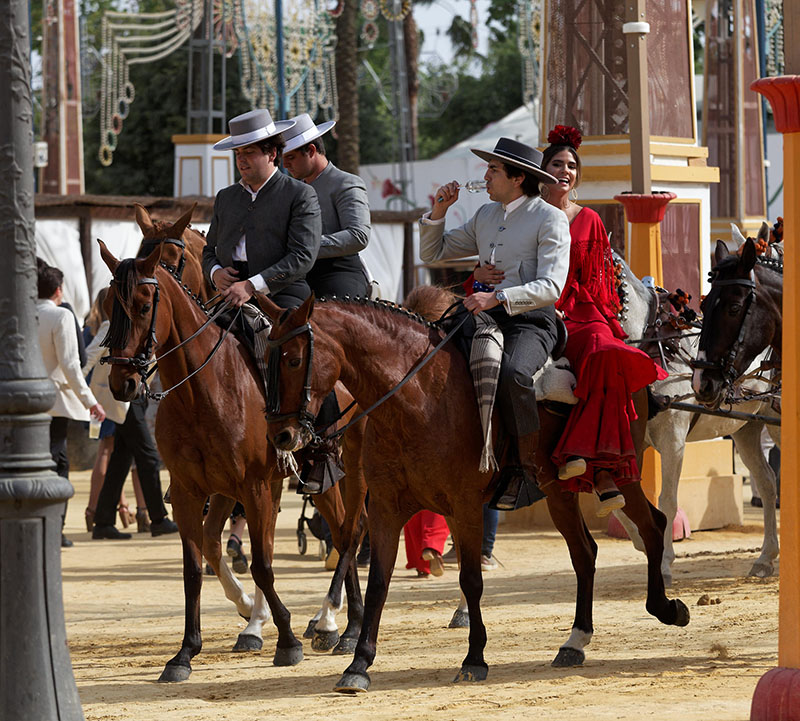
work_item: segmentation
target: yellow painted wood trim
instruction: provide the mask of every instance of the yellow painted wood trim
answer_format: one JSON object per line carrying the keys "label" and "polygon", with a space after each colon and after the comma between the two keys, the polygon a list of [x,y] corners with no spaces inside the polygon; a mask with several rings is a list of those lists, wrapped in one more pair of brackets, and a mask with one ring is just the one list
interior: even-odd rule
{"label": "yellow painted wood trim", "polygon": [[[719,182],[719,168],[704,166],[672,166],[651,164],[651,180],[661,182],[694,183],[714,183]],[[582,181],[597,182],[624,181],[630,181],[631,177],[630,165],[600,166],[583,165],[582,170]]]}
{"label": "yellow painted wood trim", "polygon": [[[657,156],[672,157],[697,158],[707,158],[709,154],[708,148],[703,146],[666,144],[659,142],[650,142],[650,153]],[[617,155],[630,155],[630,142],[614,142],[612,143],[582,144],[580,151],[580,156]]]}
{"label": "yellow painted wood trim", "polygon": [[173,144],[212,144],[217,142],[228,136],[220,134],[176,134],[171,137]]}

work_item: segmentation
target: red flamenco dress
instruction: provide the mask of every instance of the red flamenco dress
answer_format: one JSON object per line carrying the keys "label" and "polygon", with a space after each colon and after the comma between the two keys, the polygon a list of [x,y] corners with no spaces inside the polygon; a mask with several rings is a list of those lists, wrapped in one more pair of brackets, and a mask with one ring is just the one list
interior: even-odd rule
{"label": "red flamenco dress", "polygon": [[595,471],[605,469],[611,473],[617,486],[641,480],[629,424],[636,416],[632,400],[632,393],[669,375],[640,349],[625,344],[623,339],[627,337],[616,318],[620,303],[615,289],[612,257],[607,234],[599,215],[589,208],[583,208],[570,223],[571,245],[570,268],[565,288],[556,306],[563,313],[568,332],[565,354],[577,378],[575,393],[579,400],[570,413],[566,427],[552,455],[553,462],[559,467],[572,457],[584,458],[587,466],[585,474],[560,482],[566,490],[593,492]]}

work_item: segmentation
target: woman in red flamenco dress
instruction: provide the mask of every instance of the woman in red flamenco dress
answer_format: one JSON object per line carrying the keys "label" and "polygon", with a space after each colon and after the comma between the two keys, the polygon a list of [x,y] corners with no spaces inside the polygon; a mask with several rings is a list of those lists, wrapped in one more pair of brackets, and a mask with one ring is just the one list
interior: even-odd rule
{"label": "woman in red flamenco dress", "polygon": [[[549,145],[543,152],[542,168],[558,179],[558,184],[542,187],[542,199],[565,211],[570,223],[571,243],[570,269],[565,287],[556,306],[567,326],[568,338],[565,353],[578,380],[574,392],[578,399],[569,416],[566,427],[552,455],[562,486],[569,491],[597,492],[600,498],[599,517],[624,506],[624,499],[617,487],[641,480],[629,424],[636,419],[632,394],[668,374],[640,349],[624,344],[626,336],[617,319],[619,304],[614,282],[614,271],[608,235],[598,214],[591,209],[579,206],[569,196],[580,183],[581,162],[577,152],[582,137],[576,128],[557,126],[548,136]],[[475,273],[477,280],[491,284],[498,282],[497,271],[485,265]]]}

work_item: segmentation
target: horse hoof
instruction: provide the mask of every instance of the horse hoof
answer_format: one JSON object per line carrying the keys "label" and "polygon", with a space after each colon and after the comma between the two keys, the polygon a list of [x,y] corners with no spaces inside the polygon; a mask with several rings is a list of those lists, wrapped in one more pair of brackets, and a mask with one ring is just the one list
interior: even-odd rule
{"label": "horse hoof", "polygon": [[303,650],[302,645],[299,645],[286,648],[277,647],[273,661],[273,666],[293,666],[299,664],[303,659]]}
{"label": "horse hoof", "polygon": [[339,631],[335,629],[332,631],[325,631],[315,630],[311,645],[312,649],[317,652],[327,652],[335,647],[339,639]]}
{"label": "horse hoof", "polygon": [[261,651],[263,642],[260,637],[250,634],[239,634],[237,641],[233,648],[233,652],[240,652]]}
{"label": "horse hoof", "polygon": [[304,632],[302,637],[306,639],[310,639],[314,638],[314,631],[317,623],[317,619],[311,619],[308,623],[306,630]]}
{"label": "horse hoof", "polygon": [[484,664],[485,665],[463,664],[453,681],[454,683],[465,682],[477,682],[484,681],[488,675],[488,666]]}
{"label": "horse hoof", "polygon": [[367,691],[370,684],[370,680],[367,673],[346,672],[344,674],[334,687],[335,692],[346,694],[352,694],[363,693]]}
{"label": "horse hoof", "polygon": [[675,618],[672,624],[681,627],[687,626],[690,621],[690,613],[688,607],[679,599],[674,599],[673,601],[675,609]]}
{"label": "horse hoof", "polygon": [[454,613],[448,627],[451,628],[469,628],[470,624],[468,612],[457,609]]}
{"label": "horse hoof", "polygon": [[774,572],[774,568],[772,564],[769,564],[757,562],[752,567],[748,575],[752,577],[767,578],[772,576]]}
{"label": "horse hoof", "polygon": [[192,672],[191,667],[168,663],[164,669],[158,680],[159,683],[175,683],[184,681],[188,679]]}
{"label": "horse hoof", "polygon": [[341,637],[339,641],[332,651],[332,655],[349,655],[355,653],[358,639],[353,637]]}
{"label": "horse hoof", "polygon": [[585,653],[581,650],[580,650],[565,646],[560,648],[558,653],[554,660],[552,661],[551,666],[556,667],[573,667],[583,665],[585,658]]}

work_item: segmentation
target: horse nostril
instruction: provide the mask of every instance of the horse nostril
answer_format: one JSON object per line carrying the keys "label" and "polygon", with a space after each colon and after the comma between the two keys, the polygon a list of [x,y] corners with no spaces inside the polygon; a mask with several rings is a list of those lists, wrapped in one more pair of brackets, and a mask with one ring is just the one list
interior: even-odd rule
{"label": "horse nostril", "polygon": [[291,432],[287,430],[283,430],[278,433],[274,438],[273,442],[275,446],[279,449],[284,450],[289,448],[291,444],[292,438]]}
{"label": "horse nostril", "polygon": [[137,388],[137,384],[136,380],[132,378],[125,379],[124,389],[125,395],[131,401],[135,396]]}

